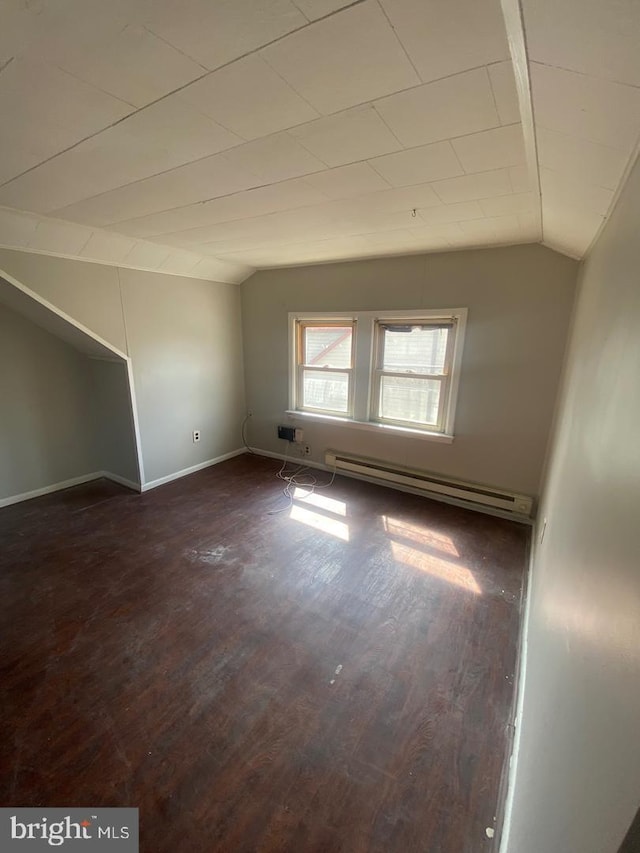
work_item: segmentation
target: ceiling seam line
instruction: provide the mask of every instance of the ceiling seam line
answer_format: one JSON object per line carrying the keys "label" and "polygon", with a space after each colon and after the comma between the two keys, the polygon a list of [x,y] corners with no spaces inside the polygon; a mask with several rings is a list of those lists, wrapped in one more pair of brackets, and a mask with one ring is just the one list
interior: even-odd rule
{"label": "ceiling seam line", "polygon": [[[45,213],[37,212],[41,215],[47,216],[63,211],[68,207],[81,204],[133,186],[160,177],[201,162],[211,157],[219,157],[224,158],[227,153],[243,146],[235,146],[235,148],[226,149],[162,171],[149,176],[132,181],[83,199],[60,208],[55,208]],[[141,219],[158,214],[202,204],[206,204],[215,200],[229,197],[238,194],[277,185],[288,181],[300,179],[313,175],[321,174],[326,170],[322,169],[305,173],[280,180],[252,186],[220,195],[197,200],[186,204],[149,213],[112,223],[105,223],[109,225]],[[501,125],[501,124],[453,137],[448,137],[408,147],[403,146],[398,139],[398,143],[402,146],[399,150],[358,160],[351,161],[333,166],[325,162],[327,169],[331,170],[353,165],[359,165],[383,157],[418,149],[429,145],[466,138],[477,134],[512,126],[521,122],[517,122],[509,125]],[[305,146],[303,142],[296,137],[291,137],[297,142],[309,153],[323,163],[322,159]],[[282,130],[261,138],[266,139],[281,133],[288,133],[288,130]],[[255,140],[242,144],[251,144]],[[482,170],[486,172],[495,170]],[[468,173],[472,175],[481,173]]]}
{"label": "ceiling seam line", "polygon": [[[210,75],[239,61],[257,53],[288,37],[304,29],[312,24],[307,24],[280,37],[270,42],[231,60],[216,68],[209,71],[139,108],[135,109],[130,113],[93,133],[64,148],[0,184],[1,189],[55,159],[73,150],[86,142],[115,127],[143,111],[152,107],[202,80]],[[336,117],[352,109],[369,105],[374,105],[379,102],[416,89],[469,73],[486,67],[486,65],[481,65],[431,80],[407,87],[377,98],[366,100],[311,121],[319,121],[323,118]],[[236,146],[231,146],[200,158],[196,162],[207,157],[233,150]],[[277,132],[287,132],[310,122],[303,122]],[[356,2],[345,8],[351,8],[369,0],[356,0]],[[345,9],[341,9],[324,17],[330,17],[334,14],[338,14]],[[265,139],[275,134],[274,132],[258,139]]]}

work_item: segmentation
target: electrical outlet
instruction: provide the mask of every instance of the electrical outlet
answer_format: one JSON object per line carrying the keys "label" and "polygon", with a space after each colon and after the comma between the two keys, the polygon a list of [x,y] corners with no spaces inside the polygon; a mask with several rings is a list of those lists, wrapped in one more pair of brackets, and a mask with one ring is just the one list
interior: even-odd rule
{"label": "electrical outlet", "polygon": [[193,430],[192,436],[194,444],[200,441],[201,435],[200,430]]}
{"label": "electrical outlet", "polygon": [[247,417],[252,417],[253,413],[254,412],[250,409],[248,409],[246,413]]}
{"label": "electrical outlet", "polygon": [[309,445],[305,445],[304,448],[304,455],[310,455],[311,453],[311,448]]}

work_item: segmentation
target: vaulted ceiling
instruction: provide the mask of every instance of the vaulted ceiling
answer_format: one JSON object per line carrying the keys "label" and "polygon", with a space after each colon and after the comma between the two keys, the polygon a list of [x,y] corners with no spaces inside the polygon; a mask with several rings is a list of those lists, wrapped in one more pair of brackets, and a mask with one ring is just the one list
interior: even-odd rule
{"label": "vaulted ceiling", "polygon": [[523,0],[423,0],[54,0],[3,0],[0,46],[0,245],[232,281],[241,280],[254,268],[403,253],[540,241],[578,259],[585,254],[607,215],[640,139],[640,4],[635,0]]}

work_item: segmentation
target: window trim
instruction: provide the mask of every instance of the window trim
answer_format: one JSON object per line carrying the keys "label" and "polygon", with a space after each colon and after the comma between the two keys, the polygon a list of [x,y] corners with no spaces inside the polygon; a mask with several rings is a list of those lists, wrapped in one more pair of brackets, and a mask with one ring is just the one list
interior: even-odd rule
{"label": "window trim", "polygon": [[[444,432],[447,425],[448,400],[450,395],[454,346],[458,332],[456,319],[429,318],[421,317],[417,319],[406,316],[401,318],[394,318],[390,323],[387,317],[374,320],[374,351],[371,374],[372,392],[370,411],[370,420],[373,422],[440,434]],[[420,320],[425,324],[438,328],[448,328],[454,333],[447,336],[447,342],[443,374],[410,374],[400,371],[385,370],[383,365],[384,357],[384,326],[403,322],[409,325],[420,325]],[[384,376],[397,376],[401,378],[415,378],[432,379],[440,382],[441,389],[436,423],[420,425],[414,422],[383,417],[380,412],[382,380]]]}
{"label": "window trim", "polygon": [[[324,312],[288,312],[289,396],[287,414],[292,418],[299,415],[303,419],[367,430],[451,443],[454,437],[455,418],[468,310],[464,308],[445,308],[380,311]],[[440,320],[455,323],[455,335],[449,337],[452,348],[451,373],[447,398],[444,404],[444,416],[441,431],[406,424],[378,420],[372,416],[375,391],[373,375],[377,362],[375,335],[376,322],[403,320],[414,323],[420,319],[430,322]],[[314,323],[354,324],[352,380],[349,391],[353,396],[353,405],[349,415],[306,409],[296,406],[298,374],[298,348],[297,336],[298,324],[307,321]]]}
{"label": "window trim", "polygon": [[[356,329],[356,323],[354,319],[336,318],[330,320],[305,317],[296,321],[295,326],[295,380],[294,397],[296,401],[303,400],[303,386],[305,370],[314,370],[321,372],[345,373],[348,377],[347,411],[323,409],[302,405],[298,406],[298,411],[311,413],[330,415],[342,418],[353,419],[354,407],[355,363]],[[351,327],[351,343],[350,366],[346,368],[331,367],[308,365],[304,362],[304,331],[306,327],[319,327],[317,326]]]}

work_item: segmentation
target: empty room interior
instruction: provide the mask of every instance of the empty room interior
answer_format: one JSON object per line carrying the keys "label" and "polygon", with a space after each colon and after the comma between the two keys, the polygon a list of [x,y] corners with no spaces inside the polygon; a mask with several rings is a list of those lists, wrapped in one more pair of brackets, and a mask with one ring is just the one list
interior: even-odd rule
{"label": "empty room interior", "polygon": [[640,4],[632,0],[301,0],[9,0],[0,11],[0,590],[2,710],[0,848],[34,849],[16,811],[136,808],[139,825],[127,841],[144,851],[346,853],[637,853],[640,849],[640,428]]}

